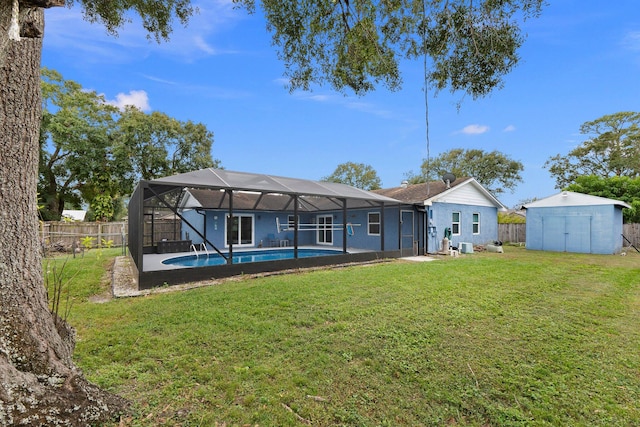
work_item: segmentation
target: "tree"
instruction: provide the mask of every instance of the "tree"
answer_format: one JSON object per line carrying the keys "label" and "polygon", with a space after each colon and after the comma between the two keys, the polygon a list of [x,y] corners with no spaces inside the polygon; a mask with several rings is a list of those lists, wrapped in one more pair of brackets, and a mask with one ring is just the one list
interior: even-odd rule
{"label": "tree", "polygon": [[640,176],[640,113],[634,112],[620,112],[600,117],[593,121],[585,122],[580,128],[580,134],[591,136],[579,146],[571,151],[565,156],[558,154],[548,159],[545,166],[556,181],[556,188],[560,189],[575,182],[578,177],[584,175],[592,175],[602,177],[625,176],[633,178]]}
{"label": "tree", "polygon": [[141,179],[152,179],[207,167],[219,167],[219,161],[214,161],[211,156],[213,134],[202,123],[181,122],[160,112],[145,113],[132,106],[126,107],[123,112],[108,104],[102,95],[86,90],[78,83],[64,79],[58,72],[44,68],[42,72],[43,115],[40,136],[41,147],[39,192],[45,207],[41,212],[43,219],[59,219],[66,205],[77,207],[86,202],[98,220],[111,220],[116,211],[115,206],[122,197],[131,193],[135,182]]}
{"label": "tree", "polygon": [[421,175],[408,174],[409,183],[418,183],[440,179],[446,173],[452,173],[458,177],[473,177],[488,190],[495,194],[500,194],[508,190],[513,191],[522,178],[520,172],[524,169],[523,164],[498,151],[486,152],[480,149],[469,149],[455,148],[441,154],[437,157],[429,160],[425,159],[421,167]]}
{"label": "tree", "polygon": [[[519,21],[539,15],[545,0],[476,0],[428,0],[362,1],[338,0],[326,1],[262,0],[262,5],[275,46],[279,47],[279,56],[287,66],[285,75],[289,80],[289,90],[309,89],[313,83],[328,83],[338,90],[349,88],[358,94],[373,90],[378,82],[393,90],[398,89],[402,81],[398,65],[400,60],[422,58],[425,54],[432,60],[427,78],[438,91],[448,87],[453,91],[462,91],[476,98],[487,94],[495,88],[502,86],[502,78],[520,61],[517,52],[524,40],[519,27]],[[255,0],[236,0],[252,10]]]}
{"label": "tree", "polygon": [[122,113],[117,124],[116,138],[118,142],[118,149],[116,156],[124,159],[132,165],[129,171],[130,192],[133,188],[133,182],[142,179],[148,180],[171,175],[209,167],[219,167],[220,162],[211,158],[211,149],[213,142],[213,134],[202,123],[182,122],[160,112],[154,112],[147,114],[132,106],[128,106]]}
{"label": "tree", "polygon": [[[46,416],[49,424],[84,425],[108,418],[125,403],[88,383],[72,362],[73,339],[64,327],[58,331],[48,308],[43,285],[37,228],[38,129],[41,116],[40,80],[39,76],[45,8],[65,5],[65,0],[14,0],[0,2],[0,165],[2,219],[0,223],[0,338],[1,423],[43,424]],[[392,90],[400,86],[398,63],[402,57],[415,58],[425,54],[432,59],[429,81],[438,89],[461,90],[475,97],[483,95],[502,84],[502,77],[518,63],[517,50],[523,41],[517,20],[538,15],[545,0],[424,1],[354,2],[347,0],[298,2],[294,0],[263,0],[262,5],[280,55],[286,65],[291,89],[309,88],[311,84],[327,82],[338,89],[349,87],[359,94],[373,89],[375,83],[382,82]],[[175,17],[184,25],[194,11],[190,0],[137,0],[119,1],[69,0],[69,4],[81,6],[85,19],[103,24],[111,34],[129,20],[131,11],[141,17],[143,27],[158,41],[168,38]],[[234,0],[252,12],[255,0]]]}
{"label": "tree", "polygon": [[623,209],[623,220],[628,223],[640,223],[640,177],[632,178],[625,176],[620,176],[604,177],[591,175],[577,177],[574,182],[565,188],[565,190],[597,196],[623,201],[631,206],[631,209]]}
{"label": "tree", "polygon": [[[42,258],[38,234],[37,203],[37,186],[39,151],[39,129],[41,120],[40,63],[44,25],[44,8],[63,5],[63,0],[16,0],[0,2],[0,122],[0,203],[2,207],[0,225],[0,341],[0,425],[89,425],[112,418],[127,406],[124,400],[102,390],[88,382],[72,361],[74,343],[73,330],[62,320],[55,321],[48,305],[42,274]],[[175,15],[186,21],[190,12],[189,1],[164,1],[161,7],[150,7],[146,1],[116,2],[95,2],[86,0],[81,2],[89,19],[104,21],[108,28],[115,28],[123,22],[123,15],[126,10],[135,9],[145,16],[144,26],[159,37],[165,37],[170,29],[170,17]]]}
{"label": "tree", "polygon": [[381,188],[381,181],[376,172],[371,166],[360,163],[347,162],[338,165],[334,172],[329,176],[322,178],[322,181],[340,183],[346,184],[358,188],[366,190],[375,190]]}
{"label": "tree", "polygon": [[[111,133],[115,126],[115,117],[118,112],[117,108],[107,104],[105,98],[93,91],[85,91],[81,85],[73,81],[65,81],[58,72],[44,68],[42,72],[42,97],[43,111],[40,132],[40,175],[38,191],[45,206],[41,211],[44,219],[59,219],[65,206],[69,204],[78,209],[83,201],[90,203],[95,195],[89,187],[107,189],[108,181],[121,182],[121,177],[115,177],[111,180],[111,169],[109,164],[113,158]],[[113,171],[121,171],[117,166]],[[116,188],[111,188],[110,195]]]}

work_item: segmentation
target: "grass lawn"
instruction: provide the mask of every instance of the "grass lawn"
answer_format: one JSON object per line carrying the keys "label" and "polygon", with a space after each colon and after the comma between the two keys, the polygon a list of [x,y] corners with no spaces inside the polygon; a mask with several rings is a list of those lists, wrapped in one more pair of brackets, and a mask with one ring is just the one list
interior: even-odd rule
{"label": "grass lawn", "polygon": [[[75,301],[68,321],[79,331],[75,359],[91,381],[134,402],[133,413],[123,418],[121,425],[165,426],[392,426],[443,425],[472,426],[640,426],[640,254],[630,253],[625,257],[534,252],[507,246],[504,254],[479,253],[428,263],[393,262],[234,281],[187,291],[95,303],[87,296],[105,291],[99,275],[73,282]],[[69,263],[103,266],[110,260],[110,253],[97,260],[89,255]]]}

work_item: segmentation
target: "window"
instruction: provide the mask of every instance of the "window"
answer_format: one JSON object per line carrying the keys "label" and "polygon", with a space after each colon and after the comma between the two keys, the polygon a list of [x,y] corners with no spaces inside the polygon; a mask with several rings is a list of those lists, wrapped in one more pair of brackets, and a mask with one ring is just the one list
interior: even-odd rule
{"label": "window", "polygon": [[[227,235],[226,243],[228,246],[231,242],[233,245],[246,246],[252,246],[254,238],[254,215],[244,215],[240,214],[238,215],[234,215],[230,225],[228,220],[226,223],[226,237]],[[228,214],[225,218],[229,219]]]}
{"label": "window", "polygon": [[326,216],[317,216],[317,243],[322,244],[331,245],[333,242],[333,230],[332,232],[333,224],[333,216],[330,215]]}
{"label": "window", "polygon": [[452,215],[452,226],[451,231],[452,229],[452,235],[460,235],[460,212],[453,212]]}
{"label": "window", "polygon": [[380,235],[380,213],[368,213],[368,234],[371,235]]}
{"label": "window", "polygon": [[[294,215],[288,215],[288,219],[287,221],[288,225],[288,229],[293,229],[295,228],[294,219],[295,218]],[[300,224],[300,217],[298,214],[298,224]]]}
{"label": "window", "polygon": [[472,216],[473,220],[472,221],[472,226],[473,234],[480,234],[480,214],[478,213],[474,213]]}

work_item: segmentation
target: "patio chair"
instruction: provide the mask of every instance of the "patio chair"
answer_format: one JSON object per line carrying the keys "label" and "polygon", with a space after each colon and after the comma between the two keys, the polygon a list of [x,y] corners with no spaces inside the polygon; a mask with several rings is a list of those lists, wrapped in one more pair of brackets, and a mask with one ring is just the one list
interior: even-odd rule
{"label": "patio chair", "polygon": [[269,233],[266,238],[268,246],[273,247],[275,247],[279,245],[279,241],[275,236],[274,234],[270,233]]}

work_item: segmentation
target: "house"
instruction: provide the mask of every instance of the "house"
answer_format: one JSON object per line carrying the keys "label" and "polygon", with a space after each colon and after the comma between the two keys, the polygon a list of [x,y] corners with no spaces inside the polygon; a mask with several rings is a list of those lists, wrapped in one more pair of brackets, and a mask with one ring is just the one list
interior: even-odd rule
{"label": "house", "polygon": [[83,210],[70,210],[64,209],[61,216],[63,220],[72,221],[84,221],[87,213],[87,211]]}
{"label": "house", "polygon": [[497,210],[505,207],[473,178],[401,187],[372,192],[337,183],[322,182],[268,175],[208,168],[200,170],[139,183],[131,198],[129,206],[129,249],[137,274],[139,288],[251,273],[424,254],[438,251],[443,237],[447,235],[452,243],[483,244],[497,239]]}
{"label": "house", "polygon": [[[234,275],[376,259],[401,256],[400,217],[402,202],[382,195],[341,184],[209,168],[139,183],[131,198],[129,206],[129,248],[138,276],[138,284],[140,288]],[[194,256],[213,254],[215,259],[202,268],[189,268],[190,272],[170,270],[175,265],[165,259],[158,263],[153,256],[173,253]],[[302,257],[309,247],[329,251],[331,255]],[[261,262],[239,260],[241,252],[245,257],[254,256],[253,252],[260,252]],[[274,258],[286,251],[286,260]],[[265,260],[267,250],[274,259]]]}
{"label": "house", "polygon": [[419,253],[435,253],[442,249],[442,239],[447,236],[454,247],[464,242],[474,245],[485,244],[497,240],[498,236],[497,211],[507,209],[501,202],[473,178],[454,179],[453,182],[438,181],[397,187],[374,191],[377,193],[403,202],[412,208],[402,208],[401,215],[403,240],[413,236]]}
{"label": "house", "polygon": [[563,191],[549,197],[524,205],[522,209],[526,209],[526,249],[549,251],[601,254],[612,254],[620,252],[623,244],[622,239],[623,216],[622,209],[631,207],[622,201],[567,191]]}

